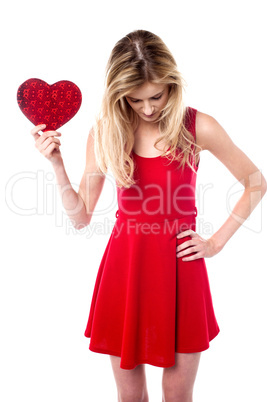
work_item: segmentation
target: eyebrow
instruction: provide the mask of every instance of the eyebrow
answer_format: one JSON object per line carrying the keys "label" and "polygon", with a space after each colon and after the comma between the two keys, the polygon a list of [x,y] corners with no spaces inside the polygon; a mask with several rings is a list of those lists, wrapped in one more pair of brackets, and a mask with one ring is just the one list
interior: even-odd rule
{"label": "eyebrow", "polygon": [[[165,91],[163,89],[162,91],[152,96],[151,98],[156,97],[160,95]],[[137,98],[133,98],[135,97],[127,96],[130,98],[134,100],[140,100]]]}

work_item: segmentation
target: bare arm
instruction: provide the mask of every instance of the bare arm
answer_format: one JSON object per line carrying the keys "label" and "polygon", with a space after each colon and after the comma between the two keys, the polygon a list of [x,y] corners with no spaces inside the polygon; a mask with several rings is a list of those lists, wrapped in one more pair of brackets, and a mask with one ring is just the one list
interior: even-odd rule
{"label": "bare arm", "polygon": [[226,167],[244,187],[244,192],[234,207],[230,215],[223,225],[207,240],[202,239],[199,235],[187,230],[176,237],[181,238],[191,234],[192,240],[186,241],[177,248],[178,253],[178,257],[182,257],[192,252],[197,252],[192,256],[183,258],[184,261],[188,261],[203,257],[211,257],[220,251],[237,230],[251,214],[266,192],[267,188],[266,180],[260,171],[244,152],[237,147],[223,128],[213,117],[198,111],[196,118],[196,142],[204,150],[208,150],[223,163]]}
{"label": "bare arm", "polygon": [[84,173],[81,180],[78,192],[78,196],[80,196],[84,203],[85,207],[85,213],[89,220],[88,223],[90,222],[94,210],[103,188],[105,180],[105,176],[99,169],[96,162],[94,150],[94,145],[93,128],[88,135],[86,151],[86,164],[85,168]]}
{"label": "bare arm", "polygon": [[81,229],[90,223],[94,209],[103,188],[105,177],[97,168],[94,152],[94,146],[93,131],[91,130],[88,136],[86,151],[86,164],[79,188],[78,194],[73,188],[66,172],[59,148],[61,142],[56,137],[60,135],[60,133],[53,131],[48,131],[39,136],[38,131],[45,127],[36,126],[31,132],[36,141],[36,148],[49,160],[50,160],[54,169],[59,191],[62,199],[63,205],[73,225],[77,229]]}

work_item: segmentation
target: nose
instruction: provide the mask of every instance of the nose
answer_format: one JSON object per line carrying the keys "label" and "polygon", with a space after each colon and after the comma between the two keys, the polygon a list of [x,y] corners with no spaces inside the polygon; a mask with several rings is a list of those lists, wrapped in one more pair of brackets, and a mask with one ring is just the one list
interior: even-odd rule
{"label": "nose", "polygon": [[149,115],[153,114],[153,109],[154,109],[152,105],[151,106],[150,102],[145,102],[143,108],[143,113],[149,116]]}

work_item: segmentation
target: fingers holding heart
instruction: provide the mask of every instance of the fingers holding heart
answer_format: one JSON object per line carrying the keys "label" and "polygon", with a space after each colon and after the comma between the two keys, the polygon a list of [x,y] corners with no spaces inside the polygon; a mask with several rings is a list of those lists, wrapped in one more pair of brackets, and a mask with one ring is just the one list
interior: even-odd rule
{"label": "fingers holding heart", "polygon": [[40,135],[40,134],[37,133],[42,130],[47,126],[45,124],[41,124],[36,126],[31,130],[30,134],[31,133],[32,134],[35,140],[35,141],[39,139]]}
{"label": "fingers holding heart", "polygon": [[41,136],[40,139],[43,140],[40,144],[37,144],[36,146],[39,150],[41,153],[45,153],[46,151],[50,152],[54,149],[58,149],[61,144],[58,138],[55,137],[54,134],[51,134],[51,135],[44,136],[46,137]]}
{"label": "fingers holding heart", "polygon": [[56,131],[46,131],[41,134],[42,135],[38,134],[39,131],[45,128],[45,125],[40,125],[36,126],[31,130],[31,134],[34,136],[35,140],[35,147],[46,157],[50,159],[53,153],[53,151],[59,151],[59,147],[61,144],[60,140],[55,137],[61,136],[61,133],[60,133]]}

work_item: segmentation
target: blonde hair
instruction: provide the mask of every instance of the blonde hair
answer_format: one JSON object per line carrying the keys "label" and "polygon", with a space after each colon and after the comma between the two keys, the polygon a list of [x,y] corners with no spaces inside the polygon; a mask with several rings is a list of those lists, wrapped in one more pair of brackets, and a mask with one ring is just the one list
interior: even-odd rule
{"label": "blonde hair", "polygon": [[[180,166],[184,167],[186,163],[195,171],[192,160],[196,145],[193,136],[185,127],[185,115],[186,109],[183,102],[184,81],[177,68],[176,62],[168,48],[158,36],[145,30],[137,30],[130,33],[117,42],[111,53],[106,69],[104,94],[100,113],[94,126],[95,150],[97,163],[101,172],[106,173],[109,166],[118,186],[128,188],[136,182],[133,180],[134,162],[130,155],[134,145],[134,132],[138,123],[138,116],[128,103],[125,97],[131,92],[135,90],[146,82],[161,84],[167,84],[169,88],[168,100],[158,120],[160,136],[155,143],[155,147],[161,141],[170,146],[169,152],[161,154],[168,158],[180,160]],[[182,152],[177,156],[176,151],[179,147]]]}

